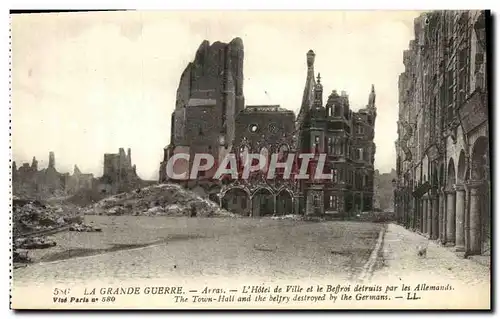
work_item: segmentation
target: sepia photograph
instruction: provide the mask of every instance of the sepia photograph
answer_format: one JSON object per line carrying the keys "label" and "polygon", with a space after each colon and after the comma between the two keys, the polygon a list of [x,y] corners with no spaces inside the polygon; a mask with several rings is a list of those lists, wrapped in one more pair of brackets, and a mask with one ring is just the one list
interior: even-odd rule
{"label": "sepia photograph", "polygon": [[118,11],[10,12],[11,55],[11,156],[10,167],[11,193],[11,309],[384,309],[491,309],[491,261],[492,209],[490,152],[492,24],[489,10],[369,11],[212,11],[122,10]]}

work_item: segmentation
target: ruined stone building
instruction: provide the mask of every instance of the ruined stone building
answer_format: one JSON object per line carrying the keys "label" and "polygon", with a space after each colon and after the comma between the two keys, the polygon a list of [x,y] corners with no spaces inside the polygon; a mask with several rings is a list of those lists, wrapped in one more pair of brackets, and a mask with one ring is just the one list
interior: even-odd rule
{"label": "ruined stone building", "polygon": [[119,148],[119,153],[108,153],[104,154],[103,171],[103,175],[99,179],[98,187],[100,192],[114,194],[127,191],[140,184],[140,180],[136,172],[136,165],[132,165],[131,151],[128,147],[127,154],[125,154],[124,148]]}
{"label": "ruined stone building", "polygon": [[[235,137],[235,122],[236,116],[244,107],[243,84],[243,44],[241,39],[236,38],[229,43],[216,42],[210,45],[209,41],[204,41],[197,50],[194,61],[188,64],[181,76],[177,94],[176,106],[171,119],[171,134],[170,145],[164,149],[166,159],[175,152],[187,153],[191,155],[190,166],[195,153],[207,153],[212,155],[216,158],[222,157],[232,147],[232,143]],[[165,180],[165,169],[166,161],[164,161],[160,170],[160,180]]]}
{"label": "ruined stone building", "polygon": [[38,171],[38,162],[34,156],[31,164],[25,163],[18,169],[14,161],[12,165],[12,182],[14,194],[31,197],[44,197],[68,195],[73,194],[82,189],[89,189],[93,187],[93,174],[82,174],[79,170],[76,165],[73,175],[66,173],[60,173],[56,170],[55,157],[54,153],[50,151],[48,167]]}
{"label": "ruined stone building", "polygon": [[[243,92],[243,42],[237,37],[228,44],[217,42],[211,45],[205,40],[196,53],[194,61],[188,65],[182,75],[177,93],[177,101],[172,117],[170,144],[164,149],[164,158],[160,165],[160,182],[178,182],[221,204],[222,206],[245,215],[260,216],[267,214],[324,214],[329,213],[341,216],[356,211],[371,210],[373,205],[373,166],[375,147],[373,140],[376,115],[375,92],[372,86],[367,107],[357,112],[350,111],[347,94],[333,92],[323,106],[323,90],[319,78],[315,81],[314,66],[314,51],[307,52],[308,70],[301,109],[297,119],[293,112],[276,105],[265,105],[245,106]],[[176,153],[190,154],[190,161],[176,160],[175,173],[190,172],[195,153],[209,153],[220,161],[230,152],[242,160],[246,153],[259,153],[268,157],[272,154],[310,153],[312,148],[328,155],[328,164],[335,173],[332,181],[322,182],[301,181],[282,178],[284,171],[278,171],[272,179],[267,178],[265,170],[253,173],[249,179],[217,180],[212,178],[217,168],[199,174],[195,179],[173,180],[166,175],[167,161]]]}
{"label": "ruined stone building", "polygon": [[487,11],[435,11],[420,15],[414,22],[415,38],[409,44],[409,48],[403,54],[405,70],[399,77],[399,107],[398,138],[396,142],[397,160],[397,174],[395,194],[395,205],[401,224],[427,235],[431,239],[439,239],[442,244],[454,246],[458,252],[464,252],[469,255],[490,253],[491,216],[490,198],[491,190],[489,143],[489,109],[486,55]]}
{"label": "ruined stone building", "polygon": [[76,193],[82,189],[92,189],[94,186],[94,175],[90,173],[82,173],[76,164],[73,171],[73,176],[66,172],[64,175],[64,180],[65,189],[67,193],[72,194]]}

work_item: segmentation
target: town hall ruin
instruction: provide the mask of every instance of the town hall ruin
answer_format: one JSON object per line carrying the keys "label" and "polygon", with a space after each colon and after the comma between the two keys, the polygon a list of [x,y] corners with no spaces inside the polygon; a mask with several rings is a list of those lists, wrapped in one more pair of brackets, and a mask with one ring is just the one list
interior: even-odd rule
{"label": "town hall ruin", "polygon": [[[181,77],[177,93],[177,100],[171,119],[170,144],[164,148],[164,158],[160,165],[159,181],[179,183],[218,203],[228,210],[248,216],[299,214],[347,217],[359,212],[372,210],[374,201],[374,157],[376,150],[374,139],[377,113],[375,88],[372,84],[367,105],[356,112],[350,108],[348,93],[333,90],[324,102],[321,75],[314,70],[315,54],[311,49],[306,54],[306,77],[299,115],[278,105],[245,105],[243,90],[243,71],[244,49],[242,39],[236,38],[229,43],[204,41],[197,50],[194,61],[188,64]],[[188,172],[192,166],[194,155],[200,153],[209,154],[220,161],[228,154],[233,154],[240,159],[249,153],[259,153],[265,156],[272,154],[310,153],[327,155],[325,169],[332,174],[331,180],[307,180],[285,179],[279,171],[270,180],[264,171],[252,172],[249,179],[214,179],[215,169],[199,173],[198,179],[174,180],[166,174],[167,162],[175,154],[188,154],[191,160],[185,165]],[[313,168],[317,163],[317,156],[311,160]]]}

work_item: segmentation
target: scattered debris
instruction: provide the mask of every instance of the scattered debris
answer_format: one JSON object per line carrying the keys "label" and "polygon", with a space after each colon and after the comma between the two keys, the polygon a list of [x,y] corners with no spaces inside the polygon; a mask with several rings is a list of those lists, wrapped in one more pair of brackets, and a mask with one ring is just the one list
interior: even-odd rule
{"label": "scattered debris", "polygon": [[[13,256],[13,262],[16,263],[30,263],[31,261],[31,260],[28,255],[28,251],[26,250],[22,250],[15,248],[14,247]],[[15,267],[13,268],[17,268],[19,267]]]}
{"label": "scattered debris", "polygon": [[17,238],[15,241],[15,246],[16,248],[25,249],[43,249],[52,247],[56,246],[56,241],[52,240],[45,236],[41,236],[43,237],[33,237]]}
{"label": "scattered debris", "polygon": [[271,219],[276,220],[291,220],[300,221],[304,220],[304,216],[302,215],[294,214],[296,215],[288,214],[290,215],[272,216]]}
{"label": "scattered debris", "polygon": [[76,223],[69,227],[70,232],[71,231],[82,232],[101,232],[102,230],[103,229],[94,226],[81,223],[82,224],[76,224]]}

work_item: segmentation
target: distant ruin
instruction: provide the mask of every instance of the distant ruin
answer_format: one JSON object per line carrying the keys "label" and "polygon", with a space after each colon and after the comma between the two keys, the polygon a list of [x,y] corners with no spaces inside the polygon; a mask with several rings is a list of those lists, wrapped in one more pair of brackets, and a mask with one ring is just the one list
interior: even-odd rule
{"label": "distant ruin", "polygon": [[101,193],[107,193],[114,194],[127,191],[140,185],[141,181],[136,172],[136,165],[132,165],[131,151],[128,147],[127,154],[125,154],[124,148],[120,148],[118,153],[108,153],[104,154],[104,159],[103,176],[99,179],[98,188]]}
{"label": "distant ruin", "polygon": [[70,195],[75,193],[84,188],[92,189],[94,181],[94,174],[82,174],[75,164],[73,175],[66,173],[60,173],[56,170],[55,161],[55,156],[54,152],[49,152],[49,163],[47,168],[38,171],[38,162],[34,156],[31,164],[25,163],[18,169],[15,161],[12,165],[12,182],[14,194],[24,197],[31,197],[40,198]]}
{"label": "distant ruin", "polygon": [[136,187],[142,187],[144,183],[138,176],[136,172],[136,166],[132,164],[130,147],[126,155],[123,148],[120,148],[118,153],[112,154],[104,154],[103,172],[103,176],[95,178],[93,174],[89,173],[82,173],[76,164],[74,167],[73,174],[67,173],[61,173],[57,171],[54,151],[49,153],[49,163],[47,168],[39,170],[37,158],[33,157],[31,165],[28,163],[23,163],[18,169],[16,162],[12,162],[12,186],[14,195],[24,197],[41,199],[55,197],[61,197],[75,195],[82,191],[91,192],[107,195],[128,191]]}

